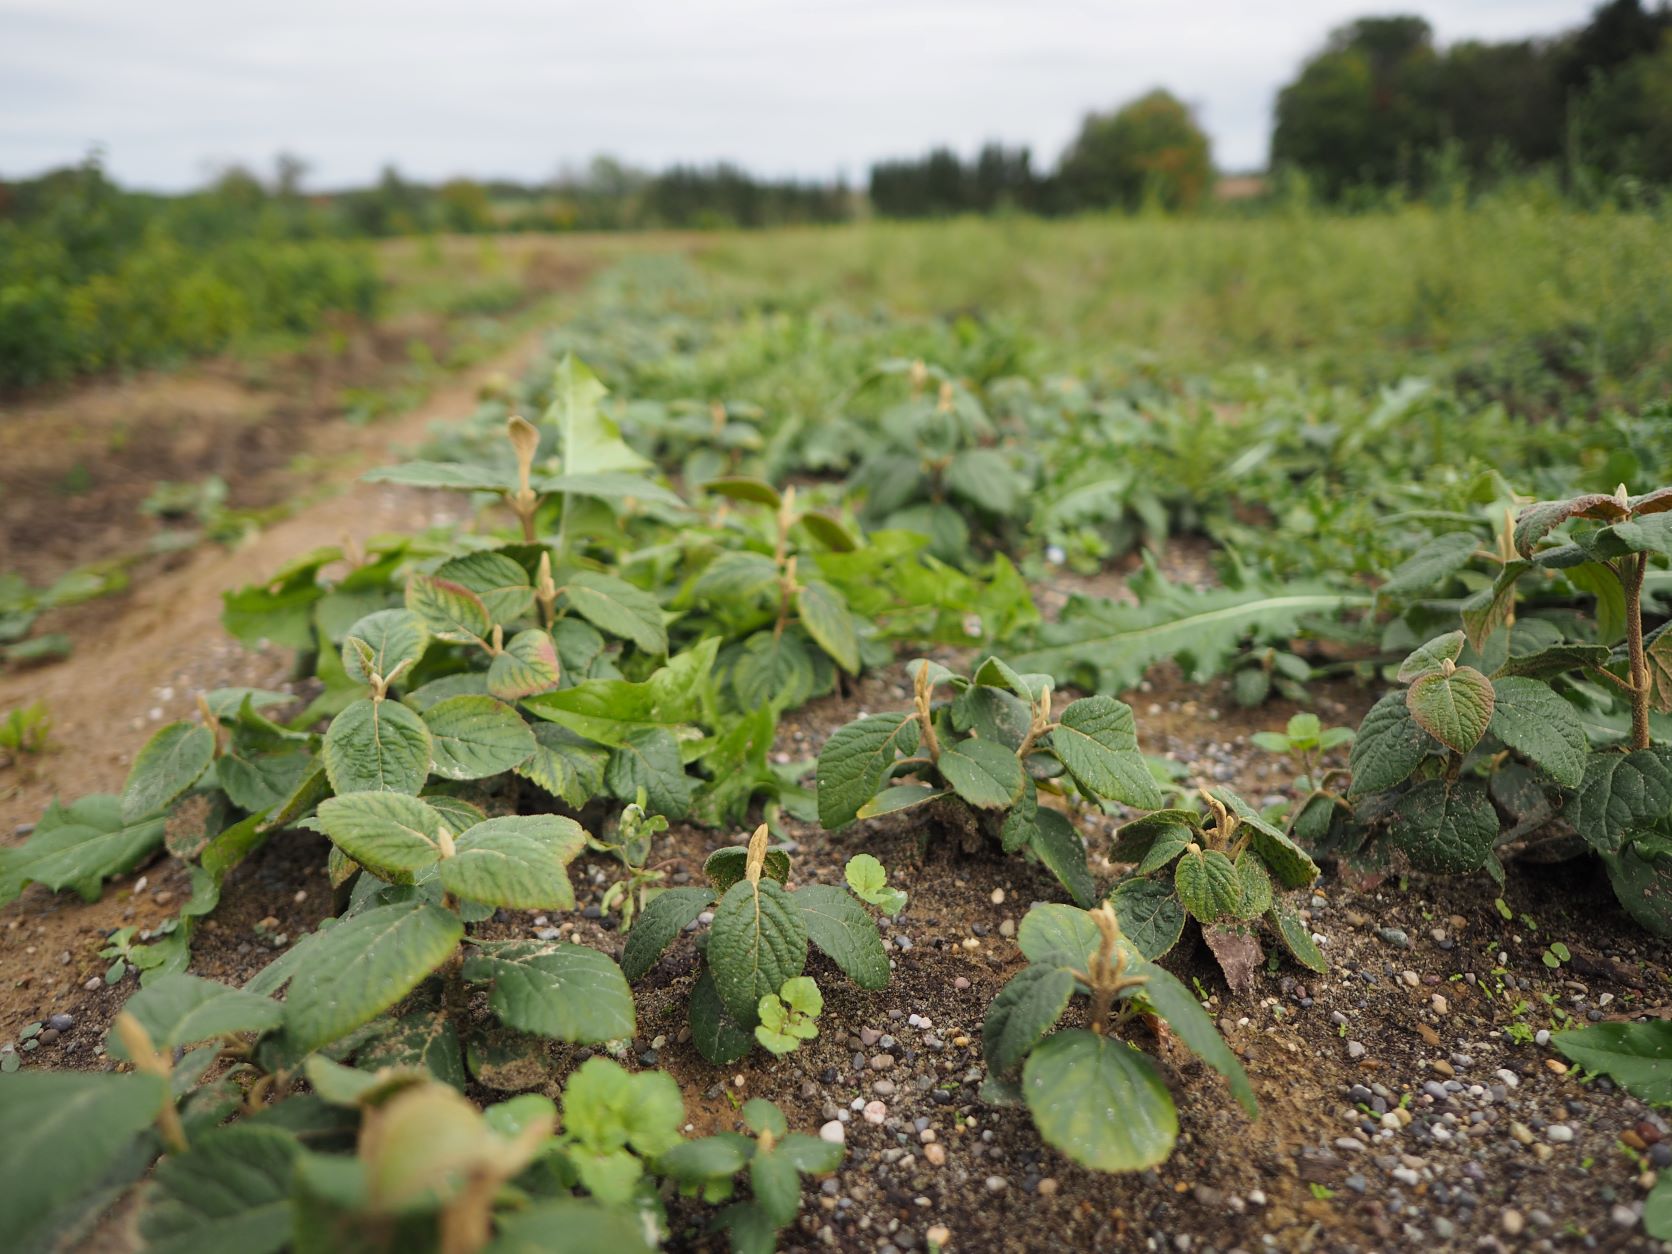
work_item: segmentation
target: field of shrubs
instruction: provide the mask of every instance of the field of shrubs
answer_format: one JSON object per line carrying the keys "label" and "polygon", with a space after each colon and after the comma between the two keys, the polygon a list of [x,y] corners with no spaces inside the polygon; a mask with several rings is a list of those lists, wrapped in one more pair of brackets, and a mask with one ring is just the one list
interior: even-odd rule
{"label": "field of shrubs", "polygon": [[[1672,230],[1663,216],[1505,202],[1374,215],[872,226],[657,241],[599,272],[519,375],[483,374],[477,402],[362,477],[408,528],[337,510],[343,538],[182,596],[219,600],[226,640],[191,641],[208,681],[108,709],[125,760],[81,765],[106,785],[18,817],[0,852],[0,1229],[12,1249],[321,1251],[1655,1248],[1672,1237],[1672,633]],[[46,779],[84,749],[15,718],[0,781]],[[99,691],[98,652],[58,661]]]}

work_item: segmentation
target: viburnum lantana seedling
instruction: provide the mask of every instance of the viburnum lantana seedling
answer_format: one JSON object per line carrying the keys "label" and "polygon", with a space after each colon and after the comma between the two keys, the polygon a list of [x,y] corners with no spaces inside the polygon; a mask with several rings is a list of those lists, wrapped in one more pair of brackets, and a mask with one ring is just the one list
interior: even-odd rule
{"label": "viburnum lantana seedling", "polygon": [[1651,715],[1672,709],[1671,668],[1661,662],[1672,650],[1665,627],[1645,631],[1642,593],[1650,564],[1672,553],[1672,488],[1633,497],[1622,487],[1617,492],[1535,503],[1520,512],[1509,535],[1516,556],[1505,561],[1500,581],[1509,586],[1539,570],[1569,597],[1592,602],[1594,616],[1518,617],[1507,593],[1492,614],[1430,641],[1407,657],[1397,677],[1409,687],[1381,698],[1364,719],[1351,755],[1354,817],[1333,816],[1327,842],[1372,867],[1398,851],[1417,869],[1454,874],[1483,869],[1502,880],[1501,855],[1575,833],[1602,858],[1624,908],[1649,929],[1672,935],[1672,751],[1653,742]]}
{"label": "viburnum lantana seedling", "polygon": [[791,861],[783,851],[770,849],[768,825],[760,824],[745,847],[723,848],[710,855],[703,869],[712,887],[671,888],[654,897],[627,938],[621,964],[629,979],[640,980],[675,939],[707,909],[713,912],[707,933],[696,940],[702,970],[691,993],[690,1022],[697,1049],[712,1063],[728,1063],[743,1057],[755,1043],[764,1005],[777,1023],[768,1023],[769,1049],[782,1044],[794,1011],[807,1016],[814,997],[794,990],[785,998],[785,984],[803,974],[810,941],[861,988],[876,989],[886,986],[891,968],[874,919],[847,889],[816,884],[787,889]]}
{"label": "viburnum lantana seedling", "polygon": [[[1160,1020],[1201,1060],[1225,1076],[1249,1117],[1257,1117],[1258,1105],[1243,1069],[1202,1007],[1175,977],[1147,960],[1123,934],[1115,910],[1107,904],[1090,913],[1063,905],[1036,905],[1024,918],[1016,938],[1030,965],[1013,978],[992,1003],[983,1026],[982,1045],[990,1075],[982,1094],[993,1101],[1024,1100],[1044,1141],[1076,1161],[1097,1171],[1140,1171],[1167,1160],[1178,1134],[1177,1111],[1156,1063],[1118,1034],[1144,1020]],[[1088,997],[1087,1027],[1051,1032],[1075,995]]]}
{"label": "viburnum lantana seedling", "polygon": [[[1051,870],[1078,903],[1089,904],[1097,898],[1081,838],[1066,813],[1041,801],[1041,794],[1096,804],[1112,801],[1145,808],[1160,808],[1163,799],[1140,750],[1131,708],[1108,696],[1097,696],[1070,702],[1057,717],[1052,714],[1052,681],[1048,675],[1018,673],[998,658],[988,658],[967,679],[928,659],[911,663],[915,703],[910,711],[867,716],[833,732],[819,756],[819,820],[834,831],[858,819],[873,818],[923,807],[945,827],[976,840],[992,840],[1008,852],[1027,849]],[[951,700],[936,700],[941,688],[951,689]]]}
{"label": "viburnum lantana seedling", "polygon": [[1206,814],[1180,807],[1156,811],[1120,828],[1110,858],[1136,864],[1132,872],[1108,896],[1129,941],[1150,960],[1161,957],[1179,941],[1189,920],[1198,923],[1233,987],[1245,988],[1261,958],[1261,947],[1252,925],[1263,918],[1292,957],[1311,970],[1327,971],[1327,964],[1301,919],[1282,903],[1273,884],[1297,889],[1311,884],[1320,874],[1316,864],[1283,830],[1268,822],[1229,789],[1201,789]]}
{"label": "viburnum lantana seedling", "polygon": [[747,710],[769,704],[781,709],[794,706],[832,689],[837,671],[857,675],[861,665],[860,621],[837,589],[817,576],[808,540],[830,552],[853,552],[859,543],[838,520],[820,511],[799,509],[793,485],[781,493],[762,480],[729,477],[704,484],[705,491],[736,501],[766,506],[773,511],[773,550],[770,556],[751,547],[725,550],[704,568],[689,591],[692,601],[707,608],[730,635],[743,637],[721,651],[719,668],[739,708]]}

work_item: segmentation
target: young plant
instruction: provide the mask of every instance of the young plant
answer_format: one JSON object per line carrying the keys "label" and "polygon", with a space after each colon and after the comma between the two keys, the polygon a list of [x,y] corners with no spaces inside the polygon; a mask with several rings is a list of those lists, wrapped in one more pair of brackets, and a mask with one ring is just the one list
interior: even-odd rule
{"label": "young plant", "polygon": [[1244,708],[1254,708],[1262,705],[1275,693],[1286,700],[1298,703],[1309,703],[1310,699],[1306,686],[1313,676],[1313,667],[1308,661],[1294,653],[1270,646],[1249,651],[1232,671],[1232,693],[1238,705]]}
{"label": "young plant", "polygon": [[1312,713],[1299,713],[1289,719],[1284,732],[1256,732],[1249,738],[1254,745],[1266,751],[1290,756],[1301,770],[1292,787],[1301,798],[1288,808],[1287,832],[1305,845],[1324,837],[1336,807],[1350,808],[1335,786],[1348,778],[1349,772],[1342,768],[1324,767],[1325,755],[1353,741],[1354,731],[1345,727],[1323,728],[1320,719]]}
{"label": "young plant", "polygon": [[[1040,674],[1019,674],[998,658],[988,658],[966,679],[929,660],[913,662],[914,708],[908,711],[868,716],[835,731],[818,758],[819,821],[836,831],[855,821],[924,807],[947,829],[1000,845],[1007,853],[1027,849],[1052,871],[1075,901],[1088,906],[1097,898],[1083,843],[1069,816],[1041,801],[1041,794],[1098,805],[1111,801],[1154,810],[1163,800],[1140,751],[1131,708],[1108,696],[1075,700],[1053,717],[1051,678]],[[952,700],[935,700],[940,687],[951,689]]]}
{"label": "young plant", "polygon": [[1302,965],[1322,973],[1328,966],[1301,919],[1281,903],[1273,886],[1301,889],[1319,877],[1318,866],[1284,831],[1264,819],[1231,790],[1220,788],[1199,791],[1208,813],[1181,807],[1157,811],[1120,828],[1110,858],[1137,864],[1131,874],[1113,889],[1108,898],[1130,943],[1148,959],[1158,959],[1178,942],[1188,921],[1195,920],[1233,987],[1246,988],[1263,954],[1252,925],[1263,918],[1289,953]]}
{"label": "young plant", "polygon": [[[1178,1113],[1157,1064],[1120,1034],[1140,1022],[1162,1022],[1190,1051],[1222,1075],[1250,1118],[1258,1117],[1258,1104],[1242,1067],[1204,1010],[1178,979],[1146,959],[1123,934],[1115,910],[1106,904],[1091,912],[1048,903],[1030,909],[1018,932],[1018,942],[1029,963],[995,998],[983,1025],[982,1042],[990,1076],[983,1095],[994,1101],[1024,1100],[1044,1142],[1086,1167],[1105,1172],[1139,1171],[1158,1165],[1169,1157],[1178,1135]],[[1089,998],[1085,1027],[1052,1031],[1076,995]]]}
{"label": "young plant", "polygon": [[822,997],[793,982],[803,974],[810,942],[834,962],[858,987],[875,990],[886,986],[891,968],[875,922],[856,898],[843,888],[814,884],[787,889],[791,861],[783,851],[768,849],[768,825],[760,824],[745,847],[726,847],[711,854],[703,868],[711,887],[672,888],[654,896],[626,941],[621,968],[635,982],[648,972],[666,948],[705,911],[713,909],[708,931],[697,939],[700,973],[690,996],[690,1024],[697,1049],[710,1062],[723,1065],[744,1057],[756,1040],[779,1053],[792,1041],[816,1035],[809,1020],[822,1009]]}
{"label": "young plant", "polygon": [[52,720],[44,702],[37,700],[28,705],[12,708],[0,722],[0,750],[4,750],[9,758],[0,760],[0,767],[12,764],[24,756],[44,754],[50,746],[49,736]]}
{"label": "young plant", "polygon": [[816,984],[810,977],[798,976],[786,980],[778,993],[769,993],[761,998],[758,1005],[759,1022],[753,1031],[757,1041],[770,1052],[778,1057],[795,1051],[803,1041],[815,1039],[818,1034],[816,1022],[823,1009],[823,998]]}
{"label": "young plant", "polygon": [[653,836],[668,829],[668,821],[662,815],[646,815],[644,793],[641,789],[638,800],[625,806],[618,819],[613,840],[607,841],[588,835],[588,846],[597,851],[611,854],[621,863],[625,874],[605,891],[599,906],[603,912],[619,911],[623,932],[631,929],[635,914],[640,913],[659,890],[656,886],[664,877],[662,871],[647,869]]}
{"label": "young plant", "polygon": [[1407,657],[1397,676],[1409,688],[1383,697],[1365,718],[1351,755],[1356,821],[1335,823],[1331,841],[1344,834],[1348,854],[1358,854],[1378,832],[1417,869],[1453,875],[1484,869],[1502,881],[1501,854],[1561,833],[1552,821],[1557,813],[1604,862],[1622,905],[1642,926],[1672,935],[1672,750],[1652,742],[1651,716],[1672,708],[1671,669],[1661,664],[1672,644],[1664,629],[1645,631],[1643,591],[1649,566],[1672,552],[1672,488],[1634,497],[1620,491],[1530,505],[1515,520],[1511,539],[1518,556],[1505,564],[1502,580],[1510,584],[1540,569],[1595,605],[1592,620],[1577,619],[1565,634],[1546,617],[1515,618],[1512,607],[1430,641]]}
{"label": "young plant", "polygon": [[704,485],[706,491],[734,500],[762,505],[774,510],[775,535],[772,556],[748,548],[723,551],[696,579],[690,594],[733,630],[747,632],[739,643],[723,651],[719,661],[728,687],[739,708],[749,710],[768,704],[781,708],[796,706],[833,688],[836,670],[856,676],[861,666],[860,621],[834,586],[808,575],[814,554],[795,542],[802,536],[834,552],[852,552],[857,540],[832,516],[815,510],[797,510],[794,486],[781,493],[765,482],[748,478],[723,478]]}
{"label": "young plant", "polygon": [[734,1195],[736,1177],[747,1170],[752,1198],[726,1207],[713,1219],[713,1229],[727,1231],[734,1254],[770,1254],[778,1247],[777,1234],[792,1223],[799,1208],[802,1176],[826,1176],[840,1166],[844,1147],[800,1133],[789,1133],[786,1119],[774,1103],[753,1098],[742,1107],[741,1116],[752,1137],[734,1132],[724,1132],[675,1146],[657,1158],[657,1170],[678,1185],[684,1196],[699,1196],[711,1204],[725,1201]]}

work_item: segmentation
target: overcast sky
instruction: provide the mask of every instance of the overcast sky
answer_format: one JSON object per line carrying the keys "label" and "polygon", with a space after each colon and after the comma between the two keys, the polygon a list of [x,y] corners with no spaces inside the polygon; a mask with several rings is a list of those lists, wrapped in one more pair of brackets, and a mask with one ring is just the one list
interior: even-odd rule
{"label": "overcast sky", "polygon": [[652,168],[678,160],[732,159],[762,174],[863,178],[871,160],[947,143],[968,153],[988,137],[1033,147],[1037,167],[1053,162],[1087,109],[1107,107],[1161,84],[1195,107],[1222,169],[1255,168],[1265,161],[1274,93],[1332,27],[1367,12],[1423,12],[1444,41],[1550,33],[1584,21],[1588,0],[1454,0],[1451,4],[1321,0],[1116,0],[591,0],[283,0],[0,0],[0,175],[21,176],[76,160],[97,143],[120,181],[169,191],[200,184],[213,166],[235,160],[266,169],[281,149],[306,158],[311,188],[368,182],[386,161],[424,180],[460,174],[538,179],[603,152]]}

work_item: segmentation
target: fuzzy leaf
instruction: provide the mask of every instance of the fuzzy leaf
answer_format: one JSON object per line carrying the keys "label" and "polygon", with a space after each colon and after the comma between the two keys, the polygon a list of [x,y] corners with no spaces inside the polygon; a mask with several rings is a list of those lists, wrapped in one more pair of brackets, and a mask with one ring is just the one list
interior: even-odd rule
{"label": "fuzzy leaf", "polygon": [[130,824],[156,813],[191,788],[210,766],[214,756],[215,734],[198,722],[175,722],[160,729],[138,753],[126,781],[122,796],[122,817]]}
{"label": "fuzzy leaf", "polygon": [[983,1055],[990,1072],[1005,1072],[1018,1065],[1062,1016],[1075,990],[1076,981],[1073,975],[1064,967],[1029,966],[1012,978],[991,1003],[984,1022],[982,1034]]}
{"label": "fuzzy leaf", "polygon": [[387,609],[374,612],[358,620],[349,630],[341,651],[343,667],[349,678],[360,684],[370,684],[371,679],[353,642],[358,640],[370,649],[373,669],[381,676],[388,677],[402,663],[416,663],[422,656],[428,644],[429,632],[422,619],[407,609]]}
{"label": "fuzzy leaf", "polygon": [[817,644],[848,674],[857,674],[860,668],[859,643],[852,615],[841,595],[827,584],[814,581],[798,589],[795,598],[796,611],[802,626]]}
{"label": "fuzzy leaf", "polygon": [[802,973],[806,961],[808,933],[803,914],[788,892],[774,880],[763,877],[757,884],[744,880],[728,889],[715,910],[710,930],[707,954],[718,994],[730,1015],[741,1026],[752,1029],[756,1021],[759,999],[778,990],[786,980]]}
{"label": "fuzzy leaf", "polygon": [[632,800],[643,790],[651,810],[673,819],[683,818],[689,809],[696,784],[685,772],[679,746],[672,733],[665,728],[649,727],[631,731],[609,759],[605,772],[605,784],[619,800]]}
{"label": "fuzzy leaf", "polygon": [[1170,1153],[1178,1133],[1177,1113],[1163,1078],[1151,1060],[1118,1039],[1076,1029],[1056,1033],[1032,1051],[1023,1070],[1023,1094],[1043,1141],[1084,1166],[1106,1172],[1137,1171],[1163,1163]]}
{"label": "fuzzy leaf", "polygon": [[485,639],[491,631],[492,618],[485,604],[477,594],[462,585],[424,574],[414,574],[408,582],[405,597],[406,607],[421,619],[433,635],[445,641],[467,643]]}
{"label": "fuzzy leaf", "polygon": [[738,1023],[728,1012],[717,990],[712,969],[706,965],[692,990],[689,1011],[689,1020],[694,1043],[702,1057],[711,1064],[722,1065],[732,1063],[745,1056],[756,1042],[751,1029]]}
{"label": "fuzzy leaf", "polygon": [[1219,1032],[1216,1024],[1185,985],[1163,968],[1148,961],[1136,965],[1134,973],[1144,975],[1145,981],[1137,991],[1168,1024],[1191,1052],[1227,1079],[1232,1092],[1251,1119],[1258,1116],[1258,1106],[1252,1087],[1242,1066]]}
{"label": "fuzzy leaf", "polygon": [[948,795],[949,791],[924,784],[903,784],[886,787],[858,809],[857,818],[868,819],[901,812]]}
{"label": "fuzzy leaf", "polygon": [[246,1124],[215,1128],[194,1138],[188,1152],[168,1155],[156,1168],[139,1223],[147,1254],[217,1254],[233,1249],[242,1254],[273,1254],[291,1242],[291,1176],[302,1144],[294,1135],[277,1128]]}
{"label": "fuzzy leaf", "polygon": [[636,981],[647,972],[666,949],[714,900],[714,892],[698,887],[677,887],[661,892],[651,899],[633,924],[622,951],[621,966],[626,979]]}
{"label": "fuzzy leaf", "polygon": [[372,908],[319,934],[308,950],[308,978],[292,981],[284,1007],[285,1032],[295,1050],[304,1054],[343,1036],[395,1004],[453,953],[464,932],[456,915],[422,901],[411,901]]}
{"label": "fuzzy leaf", "polygon": [[1051,746],[1080,786],[1094,797],[1119,801],[1128,805],[1151,810],[1162,808],[1163,800],[1139,750],[1132,708],[1112,697],[1098,696],[1077,700],[1065,708],[1058,727],[1051,733]]}
{"label": "fuzzy leaf", "polygon": [[1234,865],[1243,890],[1242,901],[1237,911],[1238,917],[1245,919],[1257,918],[1268,910],[1272,904],[1273,892],[1271,881],[1263,862],[1253,850],[1246,850],[1235,859]]}
{"label": "fuzzy leaf", "polygon": [[1402,596],[1430,589],[1465,566],[1479,544],[1473,532],[1458,531],[1441,534],[1427,541],[1414,554],[1395,569],[1379,589],[1385,595]]}
{"label": "fuzzy leaf", "polygon": [[1087,865],[1085,846],[1071,822],[1061,812],[1041,806],[1037,811],[1029,846],[1063,886],[1077,905],[1086,908],[1096,901],[1096,885]]}
{"label": "fuzzy leaf", "polygon": [[417,872],[435,864],[440,857],[439,835],[443,817],[423,800],[400,793],[370,791],[344,794],[326,800],[319,806],[317,824],[345,855],[380,878],[392,883],[411,884]]}
{"label": "fuzzy leaf", "polygon": [[1487,864],[1499,831],[1498,817],[1480,781],[1465,781],[1449,788],[1444,780],[1430,779],[1418,784],[1398,802],[1391,829],[1392,838],[1418,869],[1437,874],[1466,874]]}
{"label": "fuzzy leaf", "polygon": [[837,729],[827,740],[819,756],[817,773],[819,822],[833,832],[854,821],[860,808],[881,789],[884,779],[898,756],[915,753],[919,740],[919,727],[914,715],[905,713],[867,716]]}
{"label": "fuzzy leaf", "polygon": [[1455,663],[1461,654],[1466,642],[1465,632],[1455,631],[1431,640],[1413,652],[1402,662],[1397,674],[1398,682],[1410,683],[1426,675],[1442,673],[1446,662]]}
{"label": "fuzzy leaf", "polygon": [[1431,735],[1459,753],[1467,753],[1480,741],[1491,721],[1495,699],[1492,684],[1484,675],[1470,667],[1459,667],[1449,675],[1436,672],[1421,675],[1406,692],[1406,704],[1416,722]]}
{"label": "fuzzy leaf", "polygon": [[788,895],[798,910],[808,939],[831,959],[859,988],[879,989],[887,985],[889,978],[889,962],[875,922],[854,897],[842,888],[814,884],[801,887]]}
{"label": "fuzzy leaf", "polygon": [[493,696],[505,701],[514,701],[546,691],[556,686],[562,672],[556,647],[549,633],[540,629],[529,629],[518,633],[506,642],[503,652],[494,657],[486,677],[487,690]]}
{"label": "fuzzy leaf", "polygon": [[1296,914],[1280,904],[1274,904],[1266,916],[1287,950],[1302,965],[1318,973],[1328,972],[1328,963],[1309,931]]}
{"label": "fuzzy leaf", "polygon": [[1204,924],[1238,914],[1243,898],[1243,886],[1234,865],[1228,857],[1215,850],[1202,850],[1193,854],[1187,851],[1176,864],[1174,879],[1179,898],[1189,913]]}
{"label": "fuzzy leaf", "polygon": [[979,808],[1000,809],[1014,805],[1022,796],[1024,779],[1021,763],[1013,752],[993,742],[970,738],[944,746],[936,767],[961,798]]}
{"label": "fuzzy leaf", "polygon": [[513,769],[516,774],[531,781],[578,811],[603,788],[609,751],[588,741],[560,724],[542,722],[530,728],[537,744],[532,755]]}
{"label": "fuzzy leaf", "polygon": [[1122,933],[1146,959],[1158,959],[1171,950],[1181,937],[1188,917],[1171,883],[1156,879],[1129,878],[1115,887],[1108,899],[1114,909]]}
{"label": "fuzzy leaf", "polygon": [[[715,893],[724,894],[735,884],[745,879],[748,851],[745,846],[729,846],[714,850],[704,862],[704,874]],[[791,866],[789,856],[784,850],[770,848],[766,851],[763,870],[764,875],[783,885],[788,881]]]}
{"label": "fuzzy leaf", "polygon": [[1352,746],[1349,761],[1352,774],[1351,789],[1354,796],[1384,791],[1401,783],[1411,775],[1430,752],[1439,748],[1438,744],[1412,717],[1403,692],[1390,692],[1379,699],[1366,715]]}
{"label": "fuzzy leaf", "polygon": [[416,795],[420,791],[430,771],[432,751],[430,732],[420,716],[399,702],[361,699],[345,707],[332,721],[323,740],[322,757],[332,790],[338,794],[380,790]]}
{"label": "fuzzy leaf", "polygon": [[480,600],[492,624],[506,625],[528,613],[534,603],[534,591],[527,571],[519,563],[503,553],[488,551],[479,551],[456,557],[442,564],[435,572],[435,578],[445,583],[466,589]]}
{"label": "fuzzy leaf", "polygon": [[616,577],[589,571],[575,571],[564,579],[563,598],[569,607],[595,626],[608,633],[631,641],[644,652],[658,656],[668,652],[668,640],[659,603],[653,595]]}
{"label": "fuzzy leaf", "polygon": [[423,717],[433,744],[434,773],[446,779],[463,780],[486,778],[512,770],[529,759],[537,748],[533,733],[513,707],[488,696],[462,695],[444,700],[431,707]]}
{"label": "fuzzy leaf", "polygon": [[510,476],[488,467],[469,463],[416,460],[367,472],[361,477],[365,482],[386,483],[418,488],[506,492],[514,491],[518,485]]}
{"label": "fuzzy leaf", "polygon": [[26,1070],[0,1078],[0,1178],[6,1182],[0,1193],[0,1229],[9,1247],[18,1251],[50,1248],[49,1234],[35,1231],[56,1209],[94,1186],[134,1138],[152,1124],[167,1097],[165,1080],[148,1074]]}
{"label": "fuzzy leaf", "polygon": [[1533,679],[1512,677],[1492,680],[1495,697],[1489,730],[1505,745],[1524,756],[1563,788],[1577,788],[1583,779],[1590,749],[1584,727],[1575,709],[1546,684]]}
{"label": "fuzzy leaf", "polygon": [[1098,950],[1101,942],[1100,933],[1086,911],[1060,904],[1036,905],[1025,915],[1017,933],[1017,943],[1025,957],[1035,965],[1064,967],[1084,971],[1092,954]]}
{"label": "fuzzy leaf", "polygon": [[[123,1011],[133,1015],[159,1050],[165,1052],[230,1034],[265,1031],[280,1026],[282,1005],[268,998],[186,973],[174,973],[147,984],[124,1004]],[[130,1057],[119,1035],[113,1031],[107,1038],[107,1053],[120,1061]]]}
{"label": "fuzzy leaf", "polygon": [[1672,1021],[1654,1020],[1649,1022],[1601,1023],[1554,1033],[1550,1040],[1560,1052],[1592,1074],[1607,1075],[1641,1101],[1657,1106],[1672,1104]]}
{"label": "fuzzy leaf", "polygon": [[443,887],[454,896],[489,906],[517,909],[574,909],[575,898],[566,867],[585,848],[586,835],[575,821],[556,814],[494,817],[471,828],[456,839],[456,855],[441,862],[438,873]]}
{"label": "fuzzy leaf", "polygon": [[1530,557],[1535,546],[1544,536],[1570,519],[1579,517],[1605,521],[1620,520],[1628,515],[1628,507],[1609,495],[1597,493],[1556,501],[1539,502],[1525,507],[1516,518],[1513,535],[1514,545],[1523,558]]}
{"label": "fuzzy leaf", "polygon": [[584,945],[533,941],[475,942],[461,972],[467,981],[493,983],[488,1003],[500,1020],[516,1030],[566,1042],[593,1044],[632,1037],[636,1024],[632,995],[620,968],[609,957]]}
{"label": "fuzzy leaf", "polygon": [[1533,653],[1507,658],[1493,673],[1494,678],[1517,677],[1546,680],[1577,669],[1604,665],[1609,659],[1610,650],[1606,646],[1581,644],[1559,644]]}
{"label": "fuzzy leaf", "polygon": [[16,898],[28,883],[39,883],[55,891],[70,887],[88,901],[97,900],[103,879],[131,869],[164,842],[166,822],[161,816],[125,824],[119,797],[100,794],[84,797],[66,808],[53,801],[28,840],[18,847],[0,848],[0,906]]}
{"label": "fuzzy leaf", "polygon": [[1608,752],[1593,754],[1587,761],[1583,778],[1572,799],[1569,816],[1576,832],[1598,853],[1616,854],[1631,835],[1663,821],[1672,810],[1672,751],[1660,747],[1623,753]]}

